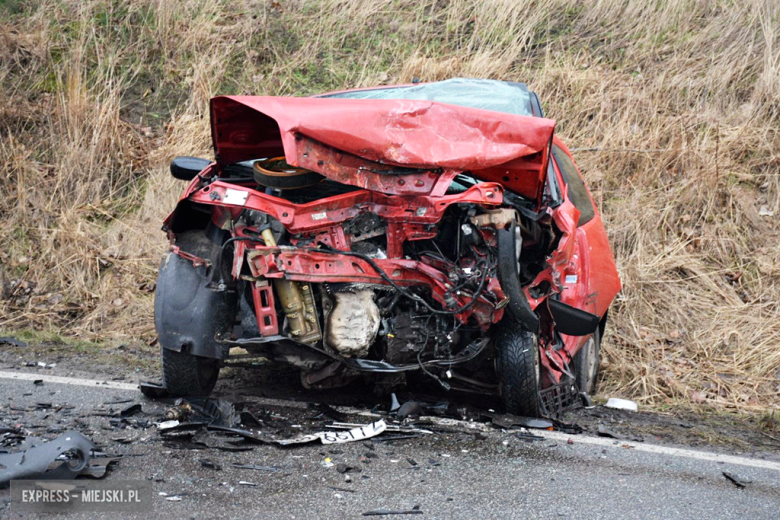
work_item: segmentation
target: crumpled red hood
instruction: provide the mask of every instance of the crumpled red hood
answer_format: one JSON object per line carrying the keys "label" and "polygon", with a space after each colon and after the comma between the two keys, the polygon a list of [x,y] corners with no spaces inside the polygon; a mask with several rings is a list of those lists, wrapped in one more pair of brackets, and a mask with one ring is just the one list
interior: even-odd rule
{"label": "crumpled red hood", "polygon": [[548,150],[555,124],[554,120],[496,112],[429,101],[245,96],[222,96],[211,99],[212,136],[218,162],[226,164],[268,156],[284,154],[290,164],[297,165],[298,145],[302,135],[338,150],[372,161],[416,168],[443,168],[470,172],[483,180],[502,182],[507,188],[535,197],[544,178]]}

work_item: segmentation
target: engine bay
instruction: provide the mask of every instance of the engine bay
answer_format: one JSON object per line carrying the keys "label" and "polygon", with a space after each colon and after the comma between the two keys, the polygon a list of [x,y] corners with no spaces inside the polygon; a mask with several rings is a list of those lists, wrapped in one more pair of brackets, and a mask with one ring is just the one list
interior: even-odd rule
{"label": "engine bay", "polygon": [[[304,385],[312,387],[340,386],[364,372],[381,372],[402,377],[406,371],[419,370],[448,386],[444,379],[458,379],[470,389],[492,384],[478,373],[490,367],[489,329],[503,317],[509,298],[499,282],[499,231],[511,229],[518,280],[528,285],[545,266],[545,257],[555,240],[553,221],[532,211],[533,203],[515,195],[505,196],[501,184],[481,182],[465,174],[442,175],[434,189],[442,192],[442,196],[390,195],[308,175],[308,171],[281,163],[290,177],[297,177],[299,186],[290,186],[291,180],[269,177],[270,171],[244,163],[214,170],[208,181],[189,195],[190,212],[210,209],[210,224],[222,234],[221,261],[232,266],[228,276],[223,269],[212,269],[212,286],[235,291],[240,301],[235,330],[224,339],[226,347],[235,346],[268,355],[275,360],[302,368]],[[183,210],[168,226],[172,237],[193,221]],[[403,172],[395,176],[397,183],[419,172]],[[237,201],[236,209],[223,204]]]}

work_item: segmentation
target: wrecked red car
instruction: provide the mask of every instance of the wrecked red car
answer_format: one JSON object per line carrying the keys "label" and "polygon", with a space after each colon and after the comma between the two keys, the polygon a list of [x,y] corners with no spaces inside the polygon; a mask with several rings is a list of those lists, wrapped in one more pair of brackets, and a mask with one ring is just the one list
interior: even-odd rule
{"label": "wrecked red car", "polygon": [[236,96],[215,97],[211,102],[211,128],[216,161],[179,157],[170,165],[173,176],[190,181],[173,212],[163,222],[172,247],[161,263],[155,298],[155,322],[162,350],[163,385],[174,395],[207,395],[213,389],[223,362],[235,351],[298,367],[305,388],[334,388],[370,376],[379,389],[390,390],[414,378],[429,378],[448,390],[501,395],[509,413],[530,416],[545,415],[593,390],[607,312],[621,285],[600,215],[566,146],[554,135],[555,121],[544,118],[538,97],[523,84],[487,80],[455,79],[441,82],[344,91],[307,98]]}

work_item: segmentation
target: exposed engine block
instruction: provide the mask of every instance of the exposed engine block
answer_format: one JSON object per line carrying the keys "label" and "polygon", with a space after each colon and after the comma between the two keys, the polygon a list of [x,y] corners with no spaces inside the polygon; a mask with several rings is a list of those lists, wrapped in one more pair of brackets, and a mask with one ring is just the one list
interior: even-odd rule
{"label": "exposed engine block", "polygon": [[333,295],[334,301],[333,307],[328,314],[326,324],[326,333],[325,338],[327,345],[345,357],[363,357],[367,355],[370,347],[376,337],[380,324],[380,313],[376,303],[374,291],[370,289],[364,289],[347,292],[338,292]]}

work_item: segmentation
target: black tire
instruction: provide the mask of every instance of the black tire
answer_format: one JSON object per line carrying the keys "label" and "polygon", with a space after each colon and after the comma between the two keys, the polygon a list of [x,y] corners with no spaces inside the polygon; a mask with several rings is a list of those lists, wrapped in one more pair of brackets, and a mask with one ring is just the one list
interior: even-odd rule
{"label": "black tire", "polygon": [[539,417],[541,413],[541,406],[539,393],[541,372],[537,334],[521,328],[513,324],[504,322],[496,337],[497,356],[496,369],[498,375],[500,392],[505,405],[506,412],[511,414],[529,417]]}
{"label": "black tire", "polygon": [[162,357],[163,385],[172,396],[208,396],[212,391],[217,381],[220,368],[218,360],[162,348]]}
{"label": "black tire", "polygon": [[573,358],[573,366],[575,374],[575,381],[580,392],[584,392],[591,396],[595,392],[598,374],[600,355],[600,340],[601,342],[600,327],[595,332],[589,336],[586,342]]}

